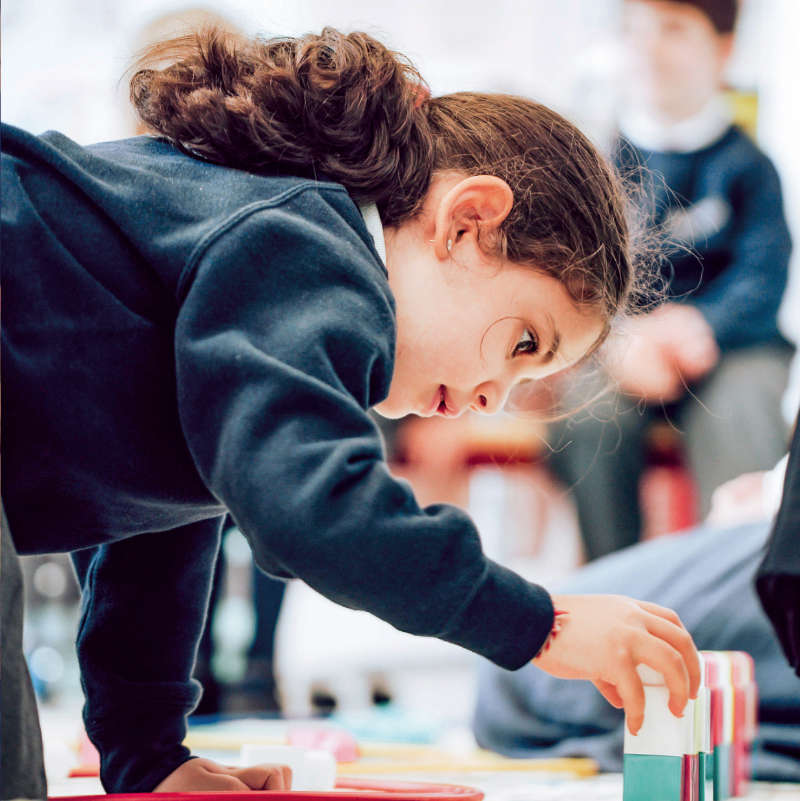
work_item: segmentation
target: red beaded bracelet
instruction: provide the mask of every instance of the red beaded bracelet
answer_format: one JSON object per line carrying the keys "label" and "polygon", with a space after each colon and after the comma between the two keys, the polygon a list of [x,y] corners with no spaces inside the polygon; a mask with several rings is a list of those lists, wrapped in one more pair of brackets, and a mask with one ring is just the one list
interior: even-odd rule
{"label": "red beaded bracelet", "polygon": [[562,629],[564,623],[563,616],[568,614],[568,610],[560,610],[556,609],[554,612],[554,620],[552,628],[539,651],[533,659],[539,659],[549,648],[552,641]]}

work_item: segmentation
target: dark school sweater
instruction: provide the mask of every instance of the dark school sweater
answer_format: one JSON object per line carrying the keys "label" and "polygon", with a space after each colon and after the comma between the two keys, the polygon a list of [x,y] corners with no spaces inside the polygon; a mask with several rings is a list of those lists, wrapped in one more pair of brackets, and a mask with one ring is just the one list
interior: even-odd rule
{"label": "dark school sweater", "polygon": [[783,488],[781,504],[775,520],[765,554],[756,574],[755,584],[763,609],[769,617],[781,642],[786,656],[796,673],[800,678],[800,413],[795,424]]}
{"label": "dark school sweater", "polygon": [[770,160],[741,129],[732,125],[722,137],[704,148],[689,152],[661,152],[642,149],[623,139],[617,144],[615,160],[620,172],[643,190],[642,201],[651,224],[660,228],[666,238],[666,255],[662,270],[670,298],[696,306],[708,321],[722,351],[780,340],[776,317],[787,281],[791,241],[784,213],[779,179]]}
{"label": "dark school sweater", "polygon": [[2,398],[3,502],[19,552],[73,551],[83,590],[83,612],[77,643],[87,701],[84,714],[88,732],[101,752],[103,785],[110,791],[147,791],[185,760],[185,715],[197,701],[198,688],[190,677],[223,515],[228,509],[251,544],[258,566],[275,576],[299,578],[339,604],[372,612],[400,629],[457,643],[508,668],[519,668],[536,654],[550,630],[554,612],[548,593],[484,557],[476,529],[464,512],[444,504],[420,509],[408,485],[387,473],[378,432],[365,411],[387,395],[393,367],[396,321],[387,275],[357,207],[342,186],[301,177],[249,173],[203,162],[148,136],[84,148],[55,132],[37,137],[5,125],[2,130]]}

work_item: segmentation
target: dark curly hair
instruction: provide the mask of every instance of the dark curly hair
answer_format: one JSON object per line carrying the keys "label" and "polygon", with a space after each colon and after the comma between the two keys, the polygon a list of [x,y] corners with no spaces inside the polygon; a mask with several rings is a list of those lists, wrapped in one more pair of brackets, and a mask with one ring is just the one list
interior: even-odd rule
{"label": "dark curly hair", "polygon": [[363,32],[345,34],[327,27],[319,35],[263,40],[211,28],[151,45],[136,63],[130,85],[132,103],[147,128],[201,158],[255,172],[279,165],[317,174],[344,185],[356,201],[377,203],[384,225],[396,227],[419,212],[434,172],[450,170],[501,177],[511,187],[515,204],[496,236],[481,238],[481,248],[560,279],[578,305],[595,307],[608,322],[631,302],[636,282],[625,196],[613,171],[587,138],[561,115],[529,99],[501,94],[459,93],[431,98],[420,75],[406,59]]}

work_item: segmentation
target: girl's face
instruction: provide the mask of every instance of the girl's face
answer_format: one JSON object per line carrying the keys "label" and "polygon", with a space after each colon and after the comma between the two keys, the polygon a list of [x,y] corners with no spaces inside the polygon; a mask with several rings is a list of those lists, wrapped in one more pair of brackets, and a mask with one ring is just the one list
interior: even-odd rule
{"label": "girl's face", "polygon": [[501,410],[512,388],[522,380],[539,379],[573,365],[590,349],[604,330],[600,317],[577,308],[560,281],[529,268],[486,258],[476,242],[479,224],[485,237],[504,219],[511,207],[512,195],[506,183],[494,177],[445,174],[434,179],[420,216],[396,229],[385,228],[389,280],[397,306],[397,342],[394,371],[388,397],[374,408],[384,417],[397,418],[408,414],[458,416],[469,410],[491,414]]}
{"label": "girl's face", "polygon": [[626,59],[625,84],[629,101],[635,106],[643,107],[670,120],[681,120],[699,111],[719,88],[732,44],[732,36],[720,34],[704,12],[689,4],[667,0],[627,0],[623,7],[623,42]]}

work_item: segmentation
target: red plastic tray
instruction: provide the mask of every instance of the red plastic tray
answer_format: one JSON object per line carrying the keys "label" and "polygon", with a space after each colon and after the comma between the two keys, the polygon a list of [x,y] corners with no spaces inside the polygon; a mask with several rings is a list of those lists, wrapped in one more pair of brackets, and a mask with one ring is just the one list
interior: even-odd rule
{"label": "red plastic tray", "polygon": [[479,790],[467,786],[432,783],[348,779],[337,781],[335,791],[233,791],[169,793],[143,793],[50,797],[49,801],[218,801],[256,801],[260,798],[266,801],[343,801],[350,799],[357,801],[454,801],[482,801],[484,794]]}

